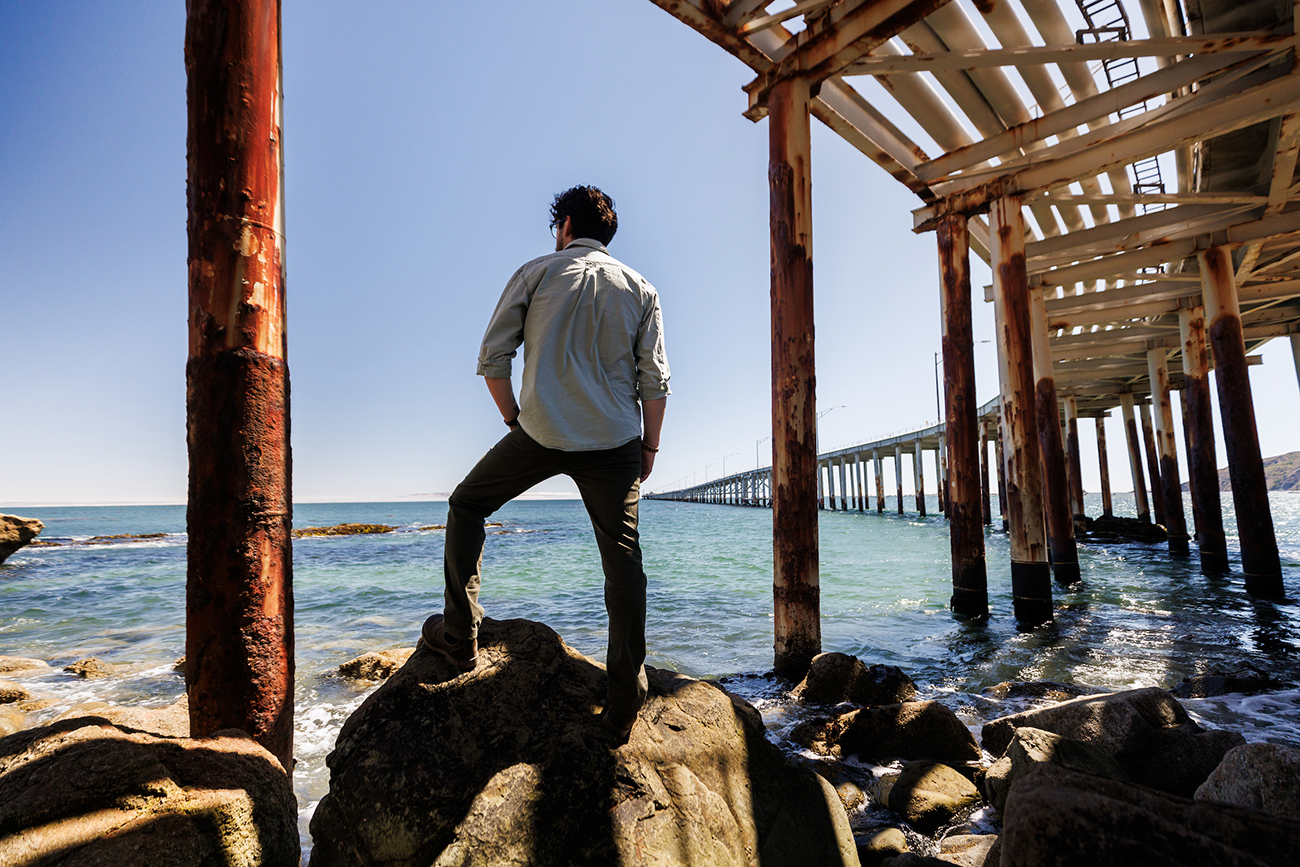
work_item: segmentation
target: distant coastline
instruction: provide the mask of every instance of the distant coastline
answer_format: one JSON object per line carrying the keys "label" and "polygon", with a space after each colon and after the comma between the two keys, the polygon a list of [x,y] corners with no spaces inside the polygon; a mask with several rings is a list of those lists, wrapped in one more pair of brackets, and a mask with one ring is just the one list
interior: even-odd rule
{"label": "distant coastline", "polygon": [[[1300,450],[1264,459],[1263,463],[1268,491],[1300,492]],[[1218,470],[1219,486],[1220,491],[1226,492],[1231,490],[1229,470],[1226,466]],[[1190,483],[1185,481],[1181,489],[1188,492]]]}

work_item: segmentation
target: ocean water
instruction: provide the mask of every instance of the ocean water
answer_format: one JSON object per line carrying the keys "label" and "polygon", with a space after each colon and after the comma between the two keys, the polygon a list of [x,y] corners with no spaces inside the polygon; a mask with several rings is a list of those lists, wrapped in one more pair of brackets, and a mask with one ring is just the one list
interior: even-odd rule
{"label": "ocean water", "polygon": [[[981,689],[1003,681],[1048,679],[1107,689],[1173,685],[1187,675],[1248,664],[1285,682],[1300,681],[1300,493],[1271,495],[1288,599],[1261,601],[1246,596],[1240,572],[1207,579],[1195,559],[1171,559],[1161,546],[1082,542],[1082,585],[1055,589],[1056,620],[1036,630],[1019,631],[1011,615],[1007,542],[1002,533],[987,533],[991,618],[978,624],[955,619],[947,609],[951,578],[946,521],[936,516],[896,515],[891,497],[885,514],[825,511],[820,514],[822,647],[905,669],[925,696],[947,703],[972,727],[1020,707],[981,696]],[[165,533],[155,540],[23,549],[0,566],[0,654],[46,659],[52,670],[18,681],[55,704],[30,716],[38,724],[90,699],[159,707],[178,700],[185,688],[172,663],[184,653],[185,511],[183,506],[5,509],[45,521],[44,541],[79,542],[95,535]],[[442,531],[418,528],[445,522],[445,502],[297,504],[293,523],[299,527],[358,522],[396,525],[394,534],[300,539],[294,542],[296,654],[295,774],[305,848],[309,816],[329,785],[324,760],[342,723],[374,686],[338,677],[337,666],[367,651],[413,646],[424,618],[441,609]],[[641,526],[649,581],[648,664],[703,677],[720,677],[762,710],[776,741],[799,719],[780,682],[768,673],[772,663],[771,512],[763,509],[643,500]],[[498,511],[487,542],[482,600],[491,618],[525,617],[549,624],[575,649],[603,660],[605,625],[599,560],[587,518],[578,501],[518,501]],[[1300,742],[1300,689],[1266,695],[1184,701],[1192,715],[1208,727],[1237,729],[1252,741]],[[61,667],[88,655],[127,667],[119,678],[81,682]],[[1227,498],[1229,553],[1238,571],[1236,536]],[[1116,496],[1116,513],[1133,513],[1132,497]],[[1089,514],[1100,513],[1100,503],[1090,496]]]}

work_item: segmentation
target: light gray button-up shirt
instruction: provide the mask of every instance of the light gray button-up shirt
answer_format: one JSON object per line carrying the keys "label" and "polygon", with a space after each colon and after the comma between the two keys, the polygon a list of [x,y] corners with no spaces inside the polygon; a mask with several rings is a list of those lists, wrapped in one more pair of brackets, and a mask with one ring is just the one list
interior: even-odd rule
{"label": "light gray button-up shirt", "polygon": [[609,255],[605,247],[591,238],[578,238],[564,249],[528,262],[513,275],[500,298],[481,345],[477,374],[497,378],[509,378],[518,345],[524,344],[524,369],[522,378],[519,421],[525,432],[545,447],[568,451],[611,449],[642,436],[639,402],[659,399],[671,393],[657,290],[637,273]]}

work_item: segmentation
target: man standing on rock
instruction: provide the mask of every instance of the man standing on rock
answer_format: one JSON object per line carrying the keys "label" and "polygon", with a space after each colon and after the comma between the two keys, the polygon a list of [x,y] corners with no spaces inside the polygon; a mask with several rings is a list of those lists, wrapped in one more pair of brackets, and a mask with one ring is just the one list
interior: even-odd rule
{"label": "man standing on rock", "polygon": [[[509,431],[473,468],[449,499],[444,561],[445,609],[425,622],[421,641],[463,671],[477,666],[477,634],[484,612],[478,601],[485,518],[530,487],[561,473],[575,481],[593,524],[605,577],[604,593],[609,622],[607,654],[608,694],[600,724],[621,739],[627,738],[646,696],[645,653],[646,582],[637,526],[640,483],[650,475],[658,449],[669,380],[657,291],[637,273],[609,255],[606,248],[618,228],[611,197],[593,187],[579,185],[556,196],[550,210],[557,251],[524,264],[507,283],[483,339],[477,365]],[[514,399],[510,362],[523,342],[524,366],[519,403]]]}

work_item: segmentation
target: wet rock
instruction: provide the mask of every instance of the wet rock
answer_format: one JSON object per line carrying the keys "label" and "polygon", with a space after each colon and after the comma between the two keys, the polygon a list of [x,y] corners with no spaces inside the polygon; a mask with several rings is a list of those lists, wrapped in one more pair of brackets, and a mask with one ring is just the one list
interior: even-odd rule
{"label": "wet rock", "polygon": [[107,725],[67,721],[18,733],[0,741],[0,863],[42,865],[169,865],[173,867],[211,867],[217,865],[296,867],[300,860],[296,800],[288,778],[274,757],[240,733],[222,733],[211,739],[164,739]]}
{"label": "wet rock", "polygon": [[910,851],[906,837],[901,830],[894,828],[889,828],[877,832],[859,842],[856,847],[862,867],[876,867],[884,860]]}
{"label": "wet rock", "polygon": [[1087,688],[1055,681],[1032,681],[1030,682],[1003,682],[986,688],[981,691],[982,695],[1002,700],[1011,699],[1044,699],[1056,702],[1068,701],[1073,698],[1089,694],[1094,691]]}
{"label": "wet rock", "polygon": [[27,715],[23,710],[11,705],[0,706],[0,739],[23,730],[27,727]]}
{"label": "wet rock", "polygon": [[845,701],[868,707],[892,704],[907,701],[915,695],[916,687],[912,680],[899,667],[876,664],[868,666],[856,657],[838,652],[820,654],[813,659],[808,673],[792,693],[806,703],[837,704]]}
{"label": "wet rock", "polygon": [[40,520],[23,518],[14,515],[0,514],[0,563],[33,540],[41,531],[44,525]]}
{"label": "wet rock", "polygon": [[1085,524],[1085,533],[1093,539],[1104,540],[1135,541],[1149,543],[1159,543],[1167,540],[1167,531],[1163,526],[1134,518],[1111,516],[1104,516],[1096,518],[1087,518]]}
{"label": "wet rock", "polygon": [[964,810],[980,803],[980,794],[967,778],[954,769],[938,762],[909,762],[895,781],[890,793],[888,803],[889,808],[922,833],[932,834],[942,826],[950,822]]}
{"label": "wet rock", "polygon": [[1228,751],[1219,765],[1195,792],[1195,799],[1233,804],[1283,816],[1300,817],[1300,748],[1275,744],[1253,743],[1238,746]]}
{"label": "wet rock", "polygon": [[41,660],[28,658],[4,656],[0,656],[0,674],[11,675],[18,673],[31,673],[49,668],[49,664]]}
{"label": "wet rock", "polygon": [[83,679],[99,679],[113,676],[116,672],[113,666],[93,657],[89,657],[75,662],[63,668],[63,671],[71,673]]}
{"label": "wet rock", "polygon": [[1245,667],[1231,672],[1213,671],[1185,678],[1169,690],[1173,695],[1180,698],[1199,698],[1219,696],[1230,694],[1253,695],[1285,688],[1290,685],[1273,678],[1267,674],[1249,667]]}
{"label": "wet rock", "polygon": [[851,711],[831,719],[812,720],[797,726],[790,734],[792,740],[820,754],[838,756],[857,755],[874,758],[930,759],[957,764],[979,760],[981,754],[978,744],[962,722],[949,708],[932,701],[900,703]]}
{"label": "wet rock", "polygon": [[1007,799],[1001,843],[1001,867],[1095,867],[1109,865],[1294,865],[1295,845],[1300,836],[1300,820],[1229,805],[1190,800],[1131,784],[1082,774],[1054,765],[1037,765],[1015,782]]}
{"label": "wet rock", "polygon": [[1003,811],[1007,794],[1015,780],[1035,764],[1052,763],[1076,771],[1119,780],[1127,780],[1127,776],[1111,756],[1097,746],[1031,727],[1023,727],[1015,730],[1015,734],[1005,754],[985,774],[983,788],[986,798],[999,812]]}
{"label": "wet rock", "polygon": [[368,680],[384,680],[396,673],[412,654],[414,649],[394,649],[376,652],[370,652],[340,665],[338,669],[340,675],[350,678]]}
{"label": "wet rock", "polygon": [[84,718],[100,719],[125,729],[150,733],[161,737],[186,738],[190,736],[190,727],[188,697],[183,695],[174,705],[158,708],[140,708],[113,704],[101,701],[93,701],[78,705],[57,717],[56,721]]}
{"label": "wet rock", "polygon": [[1237,732],[1204,731],[1192,721],[1180,704],[1164,689],[1152,688],[1083,697],[1049,707],[1011,715],[987,723],[982,730],[983,747],[996,756],[1004,753],[1017,727],[1038,728],[1097,746],[1112,757],[1132,781],[1168,792],[1190,797],[1231,748],[1245,741]]}
{"label": "wet rock", "polygon": [[762,719],[751,706],[714,685],[649,667],[650,695],[626,744],[619,744],[596,724],[607,683],[602,666],[567,647],[551,629],[531,621],[485,621],[479,633],[480,661],[474,672],[460,673],[437,653],[420,649],[346,721],[330,759],[330,789],[312,817],[313,866],[383,864],[387,867],[434,863],[596,865],[633,862],[650,852],[661,865],[710,864],[819,865],[853,863],[857,855],[844,809],[829,782],[790,761],[767,739]]}
{"label": "wet rock", "polygon": [[939,844],[939,856],[941,860],[964,867],[981,867],[988,862],[988,855],[998,840],[998,835],[973,835],[963,834],[945,837]]}
{"label": "wet rock", "polygon": [[881,867],[951,867],[950,862],[934,857],[909,852],[881,861]]}
{"label": "wet rock", "polygon": [[18,709],[26,713],[31,713],[42,710],[57,704],[56,698],[36,698],[21,702],[17,704]]}
{"label": "wet rock", "polygon": [[296,538],[328,536],[365,535],[390,533],[398,529],[394,526],[379,524],[344,523],[327,527],[306,527],[293,529],[291,535]]}
{"label": "wet rock", "polygon": [[24,687],[18,684],[7,681],[0,680],[0,704],[7,704],[25,701],[31,699],[31,693]]}

